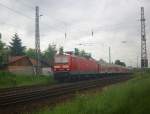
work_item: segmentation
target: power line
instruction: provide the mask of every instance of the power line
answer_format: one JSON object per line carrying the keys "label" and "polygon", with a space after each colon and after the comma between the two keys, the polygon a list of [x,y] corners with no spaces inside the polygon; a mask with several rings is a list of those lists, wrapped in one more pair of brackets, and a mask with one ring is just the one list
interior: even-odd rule
{"label": "power line", "polygon": [[[22,3],[24,7],[25,6],[33,10],[34,10],[36,9],[32,6],[30,6],[32,5],[28,3],[21,0],[14,0],[21,3],[21,5]],[[27,6],[27,4],[28,4],[28,5]]]}
{"label": "power line", "polygon": [[[59,27],[55,27],[47,23],[43,23],[43,25],[48,26],[49,28],[51,28],[50,30],[54,29],[53,30],[57,30],[57,32],[61,32],[61,33],[64,33],[64,31],[61,31],[65,29],[61,27],[62,28],[62,30],[60,30],[60,26]],[[25,7],[27,7],[33,10],[35,10],[35,8],[33,6],[31,6],[31,4],[29,4],[29,2],[24,2],[23,0],[15,0],[15,1],[19,2],[24,5]],[[63,23],[64,26],[64,23],[61,21],[58,20],[58,19],[54,19],[58,23],[59,22],[59,23]],[[44,17],[50,18],[48,16],[44,15]],[[41,8],[47,11],[47,9],[46,8]],[[28,4],[28,5],[27,4]],[[59,24],[60,25],[60,24]],[[55,25],[56,26],[56,25]]]}
{"label": "power line", "polygon": [[[15,0],[15,1],[19,2],[24,5],[22,5],[27,7],[30,8],[30,9],[35,10],[35,8],[33,6],[31,6],[31,4],[29,4],[29,2],[25,2],[23,0]],[[60,28],[60,26],[57,28],[57,27],[54,27],[46,23],[47,24],[43,23],[43,24],[45,24],[46,26],[49,26],[50,28],[57,30],[57,31],[61,32],[62,34],[64,31],[61,30],[62,31],[58,30],[58,28]],[[65,25],[65,22],[61,21],[57,19],[54,19],[57,23],[63,23],[63,26]],[[44,10],[47,11],[47,9],[46,8],[42,8]],[[44,15],[44,17],[50,18],[48,16]],[[64,27],[61,27],[64,30]],[[28,5],[27,4],[28,4]],[[59,24],[60,25],[60,24]]]}
{"label": "power line", "polygon": [[8,9],[9,10],[20,15],[25,17],[31,20],[32,19],[33,21],[33,18],[23,14],[24,13],[18,12],[20,11],[14,10],[14,9],[7,6],[1,3],[0,4],[1,6]]}
{"label": "power line", "polygon": [[[119,27],[121,27],[119,26],[123,24],[121,23],[117,24],[111,25],[100,26],[95,28],[94,31],[95,33],[101,31],[101,29],[105,30],[106,29],[107,30],[112,29],[110,30],[117,29]],[[64,22],[62,21],[57,20],[59,19],[54,19],[55,21],[60,23],[58,28],[57,26],[56,28],[56,24],[55,27],[47,23],[45,24],[46,23],[42,23],[46,26],[52,28],[49,30],[57,30],[57,32],[59,32],[64,33],[63,29],[64,30],[64,27],[61,27],[62,29],[61,31],[60,29],[61,22],[64,26]],[[28,16],[23,14],[24,13],[22,13],[7,6],[1,3],[0,4],[0,5],[16,13],[29,19],[32,19],[33,21],[34,18]],[[87,31],[84,32],[83,30],[84,33],[80,34],[81,35],[76,37],[80,37],[89,36],[88,34],[87,36]],[[16,1],[20,1],[23,5],[24,4],[24,6],[29,7],[32,9],[34,9],[28,5],[25,5],[26,4],[22,1],[18,0]],[[93,36],[93,31],[92,34]]]}
{"label": "power line", "polygon": [[[15,10],[1,3],[0,2],[0,6],[1,6],[15,13],[27,18],[28,19],[33,20],[34,18],[28,16],[23,14],[22,12]],[[47,24],[44,25],[47,26],[60,32],[60,30],[58,30],[59,26],[58,28],[51,26]],[[63,33],[62,30],[61,33]],[[26,4],[26,6],[27,6],[27,5]],[[50,30],[51,30],[51,29],[50,28]]]}
{"label": "power line", "polygon": [[[15,0],[18,2],[19,2],[25,6],[33,10],[35,10],[35,8],[30,5],[26,5],[28,4],[30,4],[26,2],[26,3],[20,0]],[[56,28],[58,27],[54,27],[50,25],[49,25],[46,23],[47,24],[43,23],[44,25],[49,27],[62,33],[64,32],[57,29],[60,27]],[[29,18],[31,18],[30,16]],[[17,10],[17,12],[18,12],[18,11]],[[20,12],[19,11],[19,13],[20,13]],[[45,17],[45,16],[44,15],[44,17]],[[47,17],[48,17],[48,16],[47,15]],[[32,17],[32,19],[33,19],[33,18]],[[50,30],[51,30],[51,29],[50,28]]]}
{"label": "power line", "polygon": [[[118,25],[123,25],[120,23],[118,24],[116,24],[112,26],[112,25],[101,26],[94,29],[96,29],[96,32],[100,31],[100,29],[118,29],[114,26],[117,26],[118,28]],[[50,25],[46,23],[45,25],[51,28],[50,30],[53,30],[51,29],[56,30],[62,33],[65,31],[59,30],[60,28],[60,26],[58,28],[55,26],[55,27]],[[22,1],[19,0],[15,0],[19,2],[20,2],[25,6],[34,10],[34,8],[30,5],[31,6],[27,5],[27,1],[26,3],[21,0]],[[54,19],[55,21],[61,23],[59,25],[61,25],[62,22],[63,25],[64,26],[64,22],[57,19]],[[88,36],[86,35],[83,35],[80,37],[84,36]],[[45,7],[44,10],[46,10]],[[65,28],[63,27],[63,28],[61,27],[63,29]],[[93,31],[92,34],[93,36]],[[28,4],[29,4],[29,3],[28,2]],[[47,17],[47,16],[46,15],[46,17]],[[43,24],[44,24],[44,23],[43,22]],[[110,28],[110,27],[111,27],[112,28]],[[87,32],[86,33],[87,35]]]}

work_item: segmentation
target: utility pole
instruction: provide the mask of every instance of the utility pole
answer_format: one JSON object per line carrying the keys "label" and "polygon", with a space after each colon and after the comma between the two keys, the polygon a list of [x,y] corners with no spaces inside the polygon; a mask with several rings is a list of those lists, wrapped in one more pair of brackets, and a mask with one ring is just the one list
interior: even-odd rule
{"label": "utility pole", "polygon": [[67,33],[65,31],[65,39],[67,39]]}
{"label": "utility pole", "polygon": [[111,48],[109,46],[109,63],[111,63]]}
{"label": "utility pole", "polygon": [[148,68],[148,62],[147,55],[146,42],[146,37],[145,26],[145,22],[144,11],[144,7],[141,7],[141,68]]}
{"label": "utility pole", "polygon": [[138,64],[139,57],[137,55],[137,69],[139,66],[138,67],[139,62]]}
{"label": "utility pole", "polygon": [[36,75],[39,75],[41,72],[40,57],[40,37],[39,24],[39,8],[37,5],[35,9],[36,10],[35,19],[35,47],[36,57],[35,55],[37,63],[36,68]]}
{"label": "utility pole", "polygon": [[92,37],[93,39],[94,34],[93,29],[91,32]]}

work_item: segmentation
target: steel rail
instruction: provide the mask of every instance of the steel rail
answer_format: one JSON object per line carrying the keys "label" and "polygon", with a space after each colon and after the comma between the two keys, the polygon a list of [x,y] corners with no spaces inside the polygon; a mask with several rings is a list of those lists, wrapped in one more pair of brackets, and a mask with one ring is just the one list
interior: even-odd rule
{"label": "steel rail", "polygon": [[[61,86],[62,87],[72,84],[70,85],[73,85],[73,83],[66,83],[64,84],[50,85],[46,85],[48,86],[44,85],[38,86],[40,85],[36,86],[32,86],[20,87],[10,88],[6,88],[6,90],[2,89],[1,91],[0,89],[0,98],[4,96],[5,96],[9,95],[7,96],[11,95],[12,97],[13,93],[15,95],[17,93],[25,93],[27,90],[27,92],[35,90],[33,91],[38,90],[42,89],[40,90],[44,89],[49,88],[47,89],[52,88],[56,88]],[[102,78],[98,79],[99,81],[102,80],[103,80],[107,77]],[[74,84],[86,82],[84,81],[79,81],[81,82],[77,82]]]}
{"label": "steel rail", "polygon": [[16,104],[20,103],[24,103],[30,101],[36,100],[44,98],[56,98],[63,95],[68,94],[75,93],[77,91],[83,90],[85,89],[92,88],[100,86],[103,87],[107,85],[115,83],[126,80],[130,78],[129,76],[126,76],[122,77],[111,77],[105,78],[94,80],[85,81],[73,83],[61,84],[54,86],[50,86],[46,87],[36,88],[35,90],[30,88],[29,90],[27,89],[24,90],[23,88],[21,91],[21,89],[17,91],[17,90],[11,92],[9,91],[7,95],[7,93],[3,94],[1,92],[0,97],[0,107]]}

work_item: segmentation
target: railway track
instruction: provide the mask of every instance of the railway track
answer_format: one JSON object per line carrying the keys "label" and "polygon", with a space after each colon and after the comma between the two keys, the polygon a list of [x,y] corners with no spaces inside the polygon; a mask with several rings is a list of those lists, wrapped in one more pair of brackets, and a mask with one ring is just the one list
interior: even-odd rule
{"label": "railway track", "polygon": [[114,77],[100,78],[100,79],[84,81],[71,83],[60,84],[52,86],[43,86],[30,88],[24,87],[26,88],[20,88],[22,87],[12,90],[14,89],[11,89],[7,91],[0,91],[0,107],[12,106],[21,103],[25,103],[31,101],[41,100],[47,98],[53,99],[67,94],[77,93],[75,92],[91,88],[98,87],[103,87],[107,85],[113,84],[119,82],[127,80],[131,78],[130,76],[125,76],[121,77],[121,76],[119,77]]}

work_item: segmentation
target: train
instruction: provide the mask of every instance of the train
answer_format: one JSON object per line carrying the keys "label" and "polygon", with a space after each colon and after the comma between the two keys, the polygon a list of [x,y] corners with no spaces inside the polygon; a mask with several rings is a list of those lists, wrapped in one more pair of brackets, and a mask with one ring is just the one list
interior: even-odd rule
{"label": "train", "polygon": [[99,62],[92,58],[87,58],[70,54],[63,54],[61,55],[56,55],[54,58],[54,64],[53,68],[54,76],[55,80],[57,80],[61,82],[64,81],[74,81],[90,79],[98,78],[106,76],[110,76],[123,74],[127,74],[131,71],[129,69],[123,66],[112,64]]}

